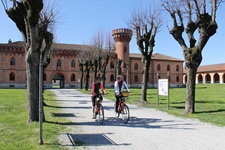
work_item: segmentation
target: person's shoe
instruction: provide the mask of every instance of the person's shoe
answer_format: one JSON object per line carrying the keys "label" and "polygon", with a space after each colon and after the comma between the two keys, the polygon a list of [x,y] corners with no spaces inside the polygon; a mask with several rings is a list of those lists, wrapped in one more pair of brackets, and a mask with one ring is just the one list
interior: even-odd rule
{"label": "person's shoe", "polygon": [[92,119],[96,119],[96,117],[97,116],[93,115]]}

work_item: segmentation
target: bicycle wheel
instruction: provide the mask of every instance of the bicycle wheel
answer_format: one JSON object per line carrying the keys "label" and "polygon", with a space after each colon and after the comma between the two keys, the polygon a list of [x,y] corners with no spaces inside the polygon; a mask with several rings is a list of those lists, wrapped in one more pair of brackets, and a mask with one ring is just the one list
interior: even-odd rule
{"label": "bicycle wheel", "polygon": [[104,120],[104,109],[102,105],[100,105],[99,108],[100,109],[98,115],[98,121],[101,123],[99,124],[103,124]]}
{"label": "bicycle wheel", "polygon": [[130,115],[128,106],[125,104],[124,103],[124,107],[122,111],[121,110],[122,117],[124,121],[124,123],[127,123],[129,121]]}

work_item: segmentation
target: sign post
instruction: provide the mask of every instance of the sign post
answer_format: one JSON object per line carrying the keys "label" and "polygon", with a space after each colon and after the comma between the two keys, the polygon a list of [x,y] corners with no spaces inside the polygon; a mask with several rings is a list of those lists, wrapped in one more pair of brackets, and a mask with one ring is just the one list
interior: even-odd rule
{"label": "sign post", "polygon": [[169,93],[169,88],[168,79],[158,79],[158,108],[159,106],[159,95],[166,96],[167,96],[168,100],[168,110],[169,108],[169,104],[170,106],[169,102],[170,104]]}

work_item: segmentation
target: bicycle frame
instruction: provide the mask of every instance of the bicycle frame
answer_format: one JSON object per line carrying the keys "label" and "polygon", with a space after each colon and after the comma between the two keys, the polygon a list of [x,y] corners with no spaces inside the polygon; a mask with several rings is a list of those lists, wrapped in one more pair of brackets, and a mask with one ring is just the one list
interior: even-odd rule
{"label": "bicycle frame", "polygon": [[130,116],[129,109],[125,102],[127,98],[127,96],[121,96],[120,98],[119,96],[118,110],[117,108],[118,112],[116,113],[117,115],[117,117],[118,119],[121,113],[124,123],[127,123],[129,120]]}
{"label": "bicycle frame", "polygon": [[102,104],[102,99],[101,101],[99,97],[97,97],[95,103],[95,116],[97,117],[98,115],[98,122],[99,120],[100,124],[103,124],[104,118],[104,110]]}

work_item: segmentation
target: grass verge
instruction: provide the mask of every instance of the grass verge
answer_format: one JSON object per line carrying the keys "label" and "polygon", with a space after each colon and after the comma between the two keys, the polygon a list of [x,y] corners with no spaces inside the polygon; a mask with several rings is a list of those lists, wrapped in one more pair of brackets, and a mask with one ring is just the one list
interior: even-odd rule
{"label": "grass verge", "polygon": [[[43,122],[43,139],[44,145],[39,145],[39,122],[27,123],[28,118],[28,114],[27,89],[0,89],[0,115],[1,113],[0,122],[0,150],[11,150],[15,149],[20,150],[28,149],[37,150],[43,149],[47,150],[51,150],[64,149],[64,148],[60,146],[57,139],[60,131],[64,130],[65,127],[57,123],[60,118],[50,115],[54,112],[60,112],[60,109],[53,106],[57,106],[57,101],[55,100],[55,96],[53,92],[49,91],[45,91],[44,96],[45,94],[45,102],[49,105],[44,107],[46,122]],[[62,118],[59,120],[62,121]]]}

